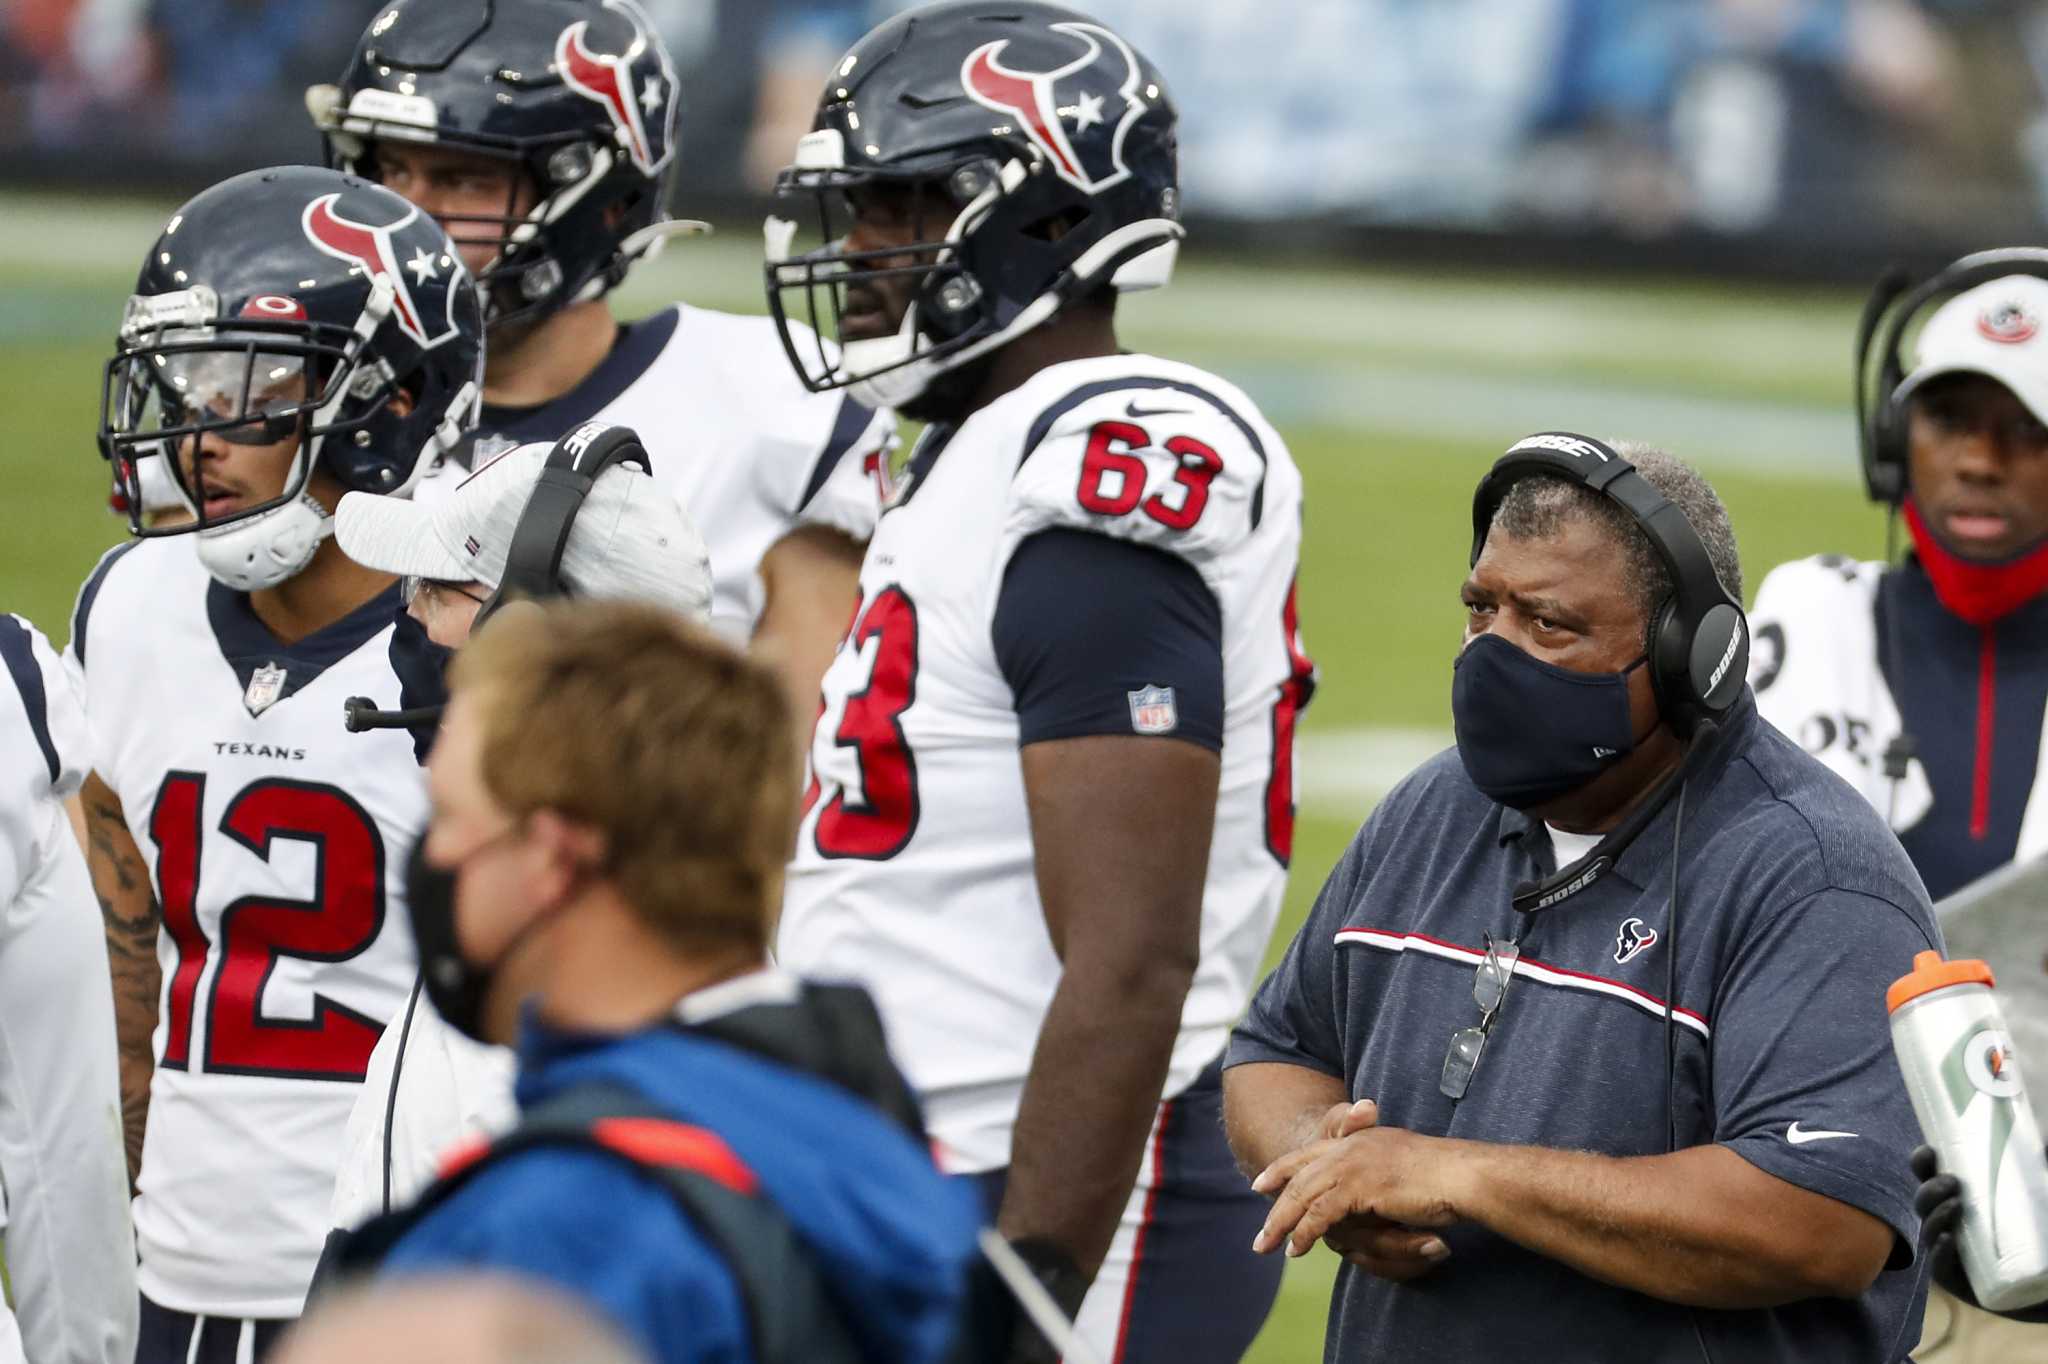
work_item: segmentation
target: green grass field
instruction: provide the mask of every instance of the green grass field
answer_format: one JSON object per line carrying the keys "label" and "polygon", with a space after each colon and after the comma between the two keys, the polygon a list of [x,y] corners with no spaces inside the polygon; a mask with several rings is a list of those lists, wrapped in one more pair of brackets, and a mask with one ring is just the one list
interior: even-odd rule
{"label": "green grass field", "polygon": [[[1706,281],[1614,282],[1491,274],[1425,276],[1357,265],[1239,262],[1210,258],[1194,246],[1172,291],[1126,301],[1125,342],[1213,368],[1248,389],[1286,436],[1307,482],[1301,606],[1304,633],[1322,680],[1302,731],[1308,750],[1340,733],[1386,728],[1445,732],[1473,485],[1499,451],[1524,431],[1558,426],[1662,444],[1708,472],[1732,511],[1751,591],[1771,564],[1827,549],[1872,557],[1882,549],[1882,520],[1859,496],[1847,399],[1850,340],[1860,299],[1840,290],[1766,290]],[[108,477],[93,445],[101,371],[132,273],[170,206],[0,199],[0,404],[12,416],[0,466],[0,606],[27,615],[62,644],[72,595],[99,553],[126,533],[103,509]],[[621,298],[627,316],[678,296],[708,306],[759,312],[758,241],[736,230],[703,243],[686,242],[636,274]],[[1321,1251],[1290,1267],[1281,1301],[1250,1359],[1263,1364],[1318,1358],[1333,1257]],[[1366,808],[1325,800],[1303,806],[1292,886],[1274,950],[1283,945]]]}

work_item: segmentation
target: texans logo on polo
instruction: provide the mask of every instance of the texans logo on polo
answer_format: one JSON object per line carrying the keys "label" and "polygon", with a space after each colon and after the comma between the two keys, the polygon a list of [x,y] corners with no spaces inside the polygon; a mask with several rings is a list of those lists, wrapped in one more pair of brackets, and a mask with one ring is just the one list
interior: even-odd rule
{"label": "texans logo on polo", "polygon": [[[336,192],[320,196],[308,204],[302,216],[303,231],[316,247],[329,256],[359,264],[370,278],[383,278],[393,288],[393,316],[402,330],[420,345],[431,349],[457,333],[450,317],[429,318],[422,312],[409,286],[404,268],[418,269],[417,262],[425,259],[433,269],[449,269],[454,263],[441,257],[443,247],[437,233],[428,231],[417,209],[411,209],[395,223],[381,226],[358,222],[341,214],[337,206],[342,193]],[[401,241],[412,248],[412,256],[401,259]]]}
{"label": "texans logo on polo", "polygon": [[2008,344],[2022,343],[2034,337],[2039,331],[2039,320],[2025,305],[2017,301],[2009,301],[1986,308],[1980,315],[1977,324],[1980,334],[1993,341]]}
{"label": "texans logo on polo", "polygon": [[[675,83],[665,52],[651,39],[651,26],[632,0],[605,0],[606,7],[624,16],[634,33],[623,54],[594,52],[588,44],[589,21],[572,23],[557,37],[556,64],[570,90],[605,106],[621,144],[642,173],[652,175],[669,158],[663,110]],[[660,68],[636,85],[633,66],[651,51],[658,55]],[[656,148],[650,126],[663,135],[661,147]]]}
{"label": "texans logo on polo", "polygon": [[1647,926],[1640,917],[1629,917],[1618,928],[1614,958],[1617,964],[1624,964],[1659,941],[1659,933]]}
{"label": "texans logo on polo", "polygon": [[[967,95],[986,108],[1011,115],[1062,178],[1087,193],[1100,193],[1132,175],[1122,153],[1128,128],[1147,106],[1136,96],[1140,68],[1133,50],[1119,36],[1093,23],[1065,22],[1050,25],[1051,31],[1082,42],[1085,52],[1047,72],[1018,70],[1000,60],[1012,39],[994,40],[975,49],[963,63],[961,79]],[[1087,135],[1104,126],[1112,127],[1110,136]]]}

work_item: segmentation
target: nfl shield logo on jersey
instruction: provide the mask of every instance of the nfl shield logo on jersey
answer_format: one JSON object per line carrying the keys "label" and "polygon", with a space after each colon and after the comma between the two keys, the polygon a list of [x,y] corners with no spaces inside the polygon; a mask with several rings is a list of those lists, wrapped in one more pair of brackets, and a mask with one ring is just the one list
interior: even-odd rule
{"label": "nfl shield logo on jersey", "polygon": [[1136,733],[1151,735],[1164,734],[1173,731],[1177,725],[1177,713],[1174,690],[1170,687],[1148,686],[1138,690],[1127,692],[1133,728]]}
{"label": "nfl shield logo on jersey", "polygon": [[277,701],[281,697],[287,678],[287,672],[283,667],[272,664],[264,664],[254,669],[245,693],[245,706],[252,716],[259,715]]}

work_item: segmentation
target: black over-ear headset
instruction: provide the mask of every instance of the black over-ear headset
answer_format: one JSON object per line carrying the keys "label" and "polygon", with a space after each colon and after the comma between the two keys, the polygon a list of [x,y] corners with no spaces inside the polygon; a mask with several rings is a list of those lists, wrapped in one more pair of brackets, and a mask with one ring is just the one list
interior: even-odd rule
{"label": "black over-ear headset", "polygon": [[[568,594],[560,576],[561,563],[575,520],[597,478],[615,464],[630,464],[651,475],[651,460],[635,431],[627,427],[589,420],[557,441],[515,526],[501,582],[479,609],[471,628],[476,629],[505,604],[516,599],[541,600]],[[436,720],[439,706],[380,711],[368,697],[350,697],[344,704],[345,726],[351,733],[384,728],[405,728]]]}
{"label": "black over-ear headset", "polygon": [[1908,492],[1908,450],[1906,417],[1892,397],[1907,373],[1900,353],[1905,331],[1929,304],[2008,275],[2029,275],[2048,279],[2048,249],[2003,248],[1966,255],[1915,286],[1907,272],[1896,268],[1882,276],[1865,307],[1857,332],[1854,389],[1862,469],[1867,495],[1874,501],[1898,505]]}
{"label": "black over-ear headset", "polygon": [[630,464],[651,475],[651,460],[635,431],[627,427],[589,420],[558,440],[516,525],[500,585],[478,610],[472,631],[505,603],[518,599],[539,600],[568,594],[560,578],[561,563],[574,522],[597,478],[615,464]]}
{"label": "black over-ear headset", "polygon": [[1514,481],[1538,474],[1562,478],[1609,498],[1629,512],[1667,568],[1675,590],[1650,622],[1647,646],[1653,684],[1662,715],[1681,738],[1689,738],[1702,720],[1717,722],[1736,704],[1746,680],[1749,640],[1744,611],[1717,576],[1705,546],[1681,510],[1638,473],[1633,465],[1606,443],[1576,433],[1552,431],[1525,436],[1504,454],[1480,483],[1474,496],[1471,562],[1477,563],[1497,509]]}

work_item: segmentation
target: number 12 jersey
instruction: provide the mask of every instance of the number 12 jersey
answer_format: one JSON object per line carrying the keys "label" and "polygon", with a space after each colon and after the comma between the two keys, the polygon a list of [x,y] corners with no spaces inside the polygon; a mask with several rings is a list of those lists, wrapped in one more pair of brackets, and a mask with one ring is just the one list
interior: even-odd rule
{"label": "number 12 jersey", "polygon": [[[1198,368],[1125,354],[1055,365],[950,429],[926,432],[868,547],[854,625],[825,676],[808,789],[777,942],[782,963],[805,975],[859,979],[876,996],[894,1052],[919,1091],[946,1167],[967,1173],[1001,1168],[1040,1028],[1062,973],[1040,907],[1018,746],[1040,739],[1118,733],[1189,739],[1221,752],[1221,780],[1202,907],[1201,952],[1161,1097],[1178,1094],[1219,1054],[1245,1002],[1278,911],[1293,837],[1293,727],[1314,679],[1296,631],[1294,585],[1300,546],[1301,479],[1283,442],[1240,391]],[[1160,618],[1194,618],[1208,677],[1198,698],[1170,662],[1154,664],[1111,640],[1048,659],[1045,640],[1065,636],[1063,599],[1113,590],[1130,609],[1129,634],[1161,637]],[[1020,690],[1050,671],[1067,678],[1051,717],[1025,704]],[[1028,577],[1037,600],[1017,600]]]}
{"label": "number 12 jersey", "polygon": [[402,900],[405,857],[427,818],[425,787],[405,730],[346,733],[341,705],[352,694],[394,706],[398,690],[386,653],[398,606],[395,588],[297,644],[281,646],[252,612],[247,598],[210,580],[187,538],[148,539],[112,550],[82,589],[67,658],[82,682],[96,774],[118,796],[132,837],[151,870],[162,915],[156,1061],[135,1215],[142,1293],[164,1307],[212,1316],[272,1318],[296,1316],[323,1242],[343,1131],[374,1043],[408,991],[417,967]]}

